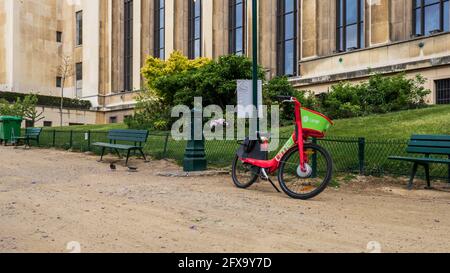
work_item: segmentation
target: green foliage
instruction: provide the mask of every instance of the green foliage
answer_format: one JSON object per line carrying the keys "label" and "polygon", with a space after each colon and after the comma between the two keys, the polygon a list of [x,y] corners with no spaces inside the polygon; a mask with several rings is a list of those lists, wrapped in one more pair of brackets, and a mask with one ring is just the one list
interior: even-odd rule
{"label": "green foliage", "polygon": [[170,123],[170,108],[165,107],[161,100],[151,91],[143,91],[137,99],[137,104],[135,110],[135,115],[131,117],[125,119],[125,122],[129,128],[138,129],[150,129],[163,131],[169,129]]}
{"label": "green foliage", "polygon": [[21,116],[23,115],[23,111],[20,103],[20,99],[17,99],[17,101],[13,103],[11,103],[8,101],[4,99],[0,99],[0,115],[3,116]]}
{"label": "green foliage", "polygon": [[151,56],[148,57],[145,64],[141,70],[141,73],[145,80],[147,89],[141,92],[137,99],[134,116],[126,119],[125,122],[129,128],[138,129],[166,130],[170,128],[171,122],[170,110],[174,104],[175,97],[182,89],[192,85],[192,79],[188,77],[192,71],[195,71],[211,62],[211,60],[204,58],[199,58],[194,60],[190,60],[179,51],[174,51],[167,61],[162,60]]}
{"label": "green foliage", "polygon": [[[157,94],[163,98],[164,103],[171,106],[178,105],[185,105],[192,106],[194,101],[194,97],[203,97],[203,105],[217,105],[224,108],[228,105],[236,105],[236,93],[237,85],[236,80],[241,79],[252,79],[252,63],[247,57],[232,55],[220,57],[218,60],[209,62],[202,66],[177,73],[157,78],[154,82],[154,87]],[[259,78],[264,79],[264,72],[262,68],[259,69]]]}
{"label": "green foliage", "polygon": [[34,125],[34,123],[44,118],[42,115],[43,113],[36,110],[37,102],[38,104],[38,99],[37,95],[33,94],[28,94],[22,100],[19,96],[13,104],[4,99],[0,99],[0,115],[7,116],[16,116],[23,117],[28,120]]}
{"label": "green foliage", "polygon": [[[91,101],[82,100],[78,99],[64,98],[64,108],[67,108],[81,110],[89,110],[92,106]],[[39,95],[40,94],[35,94],[37,98],[37,105],[39,106],[56,107],[60,108],[60,102],[61,98],[59,97]],[[18,98],[23,99],[28,95],[24,94],[11,92],[0,92],[0,99],[4,99],[10,103],[15,103]]]}
{"label": "green foliage", "polygon": [[[138,102],[134,116],[125,122],[132,128],[150,128],[163,130],[168,129],[171,125],[170,110],[173,106],[180,105],[186,105],[192,107],[195,97],[203,97],[203,105],[217,105],[224,108],[228,105],[236,105],[236,93],[237,85],[236,80],[241,79],[252,79],[252,62],[247,57],[232,55],[224,56],[214,61],[204,59],[189,60],[178,52],[174,52],[167,61],[156,59],[152,57],[148,58],[146,64],[142,70],[142,74],[146,81],[148,90],[143,92],[137,100]],[[259,77],[264,80],[264,72],[262,68],[259,68]]]}
{"label": "green foliage", "polygon": [[141,70],[141,74],[145,80],[148,90],[151,90],[151,96],[155,95],[161,99],[165,103],[171,105],[178,90],[188,82],[182,76],[186,74],[187,71],[194,71],[202,67],[211,62],[211,60],[204,58],[199,58],[194,60],[190,60],[179,51],[174,51],[170,56],[168,60],[166,61],[150,56],[147,59],[145,64]]}
{"label": "green foliage", "polygon": [[383,76],[379,74],[374,75],[366,82],[358,84],[354,84],[347,82],[343,82],[333,85],[330,92],[325,94],[320,95],[318,108],[331,118],[347,118],[377,114],[387,113],[396,111],[419,108],[425,106],[425,97],[432,92],[424,88],[425,78],[419,75],[412,79],[407,78],[405,73],[401,73],[393,76]]}

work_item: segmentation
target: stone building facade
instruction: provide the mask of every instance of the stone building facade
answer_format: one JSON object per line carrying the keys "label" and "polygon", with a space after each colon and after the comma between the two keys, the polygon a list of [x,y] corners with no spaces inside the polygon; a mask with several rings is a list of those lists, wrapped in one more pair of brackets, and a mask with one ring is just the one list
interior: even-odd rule
{"label": "stone building facade", "polygon": [[[65,82],[65,96],[91,100],[93,109],[84,113],[75,123],[99,123],[122,122],[125,116],[132,114],[137,92],[143,88],[140,69],[148,55],[166,58],[176,49],[193,58],[199,56],[213,58],[232,53],[251,56],[252,18],[251,1],[246,0],[0,0],[0,91],[19,92],[35,92],[46,95],[60,96],[61,79],[58,70],[64,56],[70,59],[71,72]],[[311,90],[317,93],[327,92],[332,84],[343,80],[356,81],[365,80],[373,72],[390,74],[405,70],[410,77],[421,72],[427,79],[426,85],[434,92],[429,98],[429,103],[450,103],[450,5],[448,0],[260,0],[258,8],[258,23],[259,63],[264,67],[269,78],[278,75],[288,75],[295,88]]]}

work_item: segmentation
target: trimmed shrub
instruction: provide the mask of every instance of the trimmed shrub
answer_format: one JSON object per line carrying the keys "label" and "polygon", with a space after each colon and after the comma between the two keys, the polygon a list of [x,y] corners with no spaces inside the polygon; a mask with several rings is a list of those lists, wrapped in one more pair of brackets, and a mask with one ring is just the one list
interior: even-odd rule
{"label": "trimmed shrub", "polygon": [[[82,100],[78,99],[64,98],[64,108],[74,109],[79,110],[89,110],[92,106],[91,101]],[[55,107],[60,108],[60,102],[61,98],[60,97],[40,95],[37,94],[37,105],[40,106]],[[18,98],[23,100],[28,94],[17,93],[13,92],[0,92],[0,99],[4,99],[10,103],[15,103]]]}

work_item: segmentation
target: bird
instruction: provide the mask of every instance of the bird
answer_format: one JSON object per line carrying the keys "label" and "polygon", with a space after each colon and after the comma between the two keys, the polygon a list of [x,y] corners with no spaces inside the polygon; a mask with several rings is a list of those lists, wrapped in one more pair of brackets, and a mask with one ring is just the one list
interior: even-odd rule
{"label": "bird", "polygon": [[137,172],[138,168],[136,167],[128,166],[129,173],[130,172]]}
{"label": "bird", "polygon": [[117,168],[115,164],[113,163],[110,164],[110,169],[113,171],[115,171]]}

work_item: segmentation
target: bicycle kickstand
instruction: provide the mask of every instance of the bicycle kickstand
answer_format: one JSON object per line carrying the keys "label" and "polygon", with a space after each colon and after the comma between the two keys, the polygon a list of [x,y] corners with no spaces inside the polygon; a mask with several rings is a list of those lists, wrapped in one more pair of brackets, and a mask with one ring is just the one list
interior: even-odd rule
{"label": "bicycle kickstand", "polygon": [[268,180],[271,184],[276,190],[278,193],[282,193],[281,192],[278,188],[270,178],[268,178]]}

